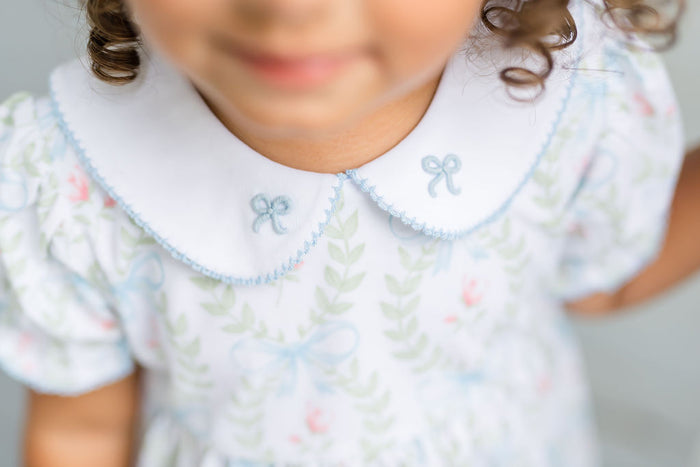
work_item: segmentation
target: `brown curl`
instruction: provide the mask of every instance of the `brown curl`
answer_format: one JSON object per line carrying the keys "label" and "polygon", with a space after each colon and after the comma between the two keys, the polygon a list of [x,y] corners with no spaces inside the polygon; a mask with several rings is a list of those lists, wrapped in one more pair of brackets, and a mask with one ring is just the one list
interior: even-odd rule
{"label": "brown curl", "polygon": [[85,4],[86,15],[90,29],[87,49],[91,62],[91,70],[99,79],[112,84],[125,84],[131,82],[137,77],[140,65],[139,49],[140,43],[138,29],[130,19],[124,4],[121,0],[87,0]]}
{"label": "brown curl", "polygon": [[[521,49],[530,52],[544,64],[539,69],[535,70],[514,66],[507,67],[500,72],[500,78],[507,85],[512,97],[519,101],[531,99],[519,99],[511,90],[523,89],[527,91],[535,89],[538,96],[544,89],[546,80],[554,68],[554,52],[570,46],[576,41],[578,32],[575,22],[569,10],[569,0],[485,0],[481,9],[481,22],[488,30],[502,38],[504,46],[509,49]],[[603,0],[604,13],[602,19],[610,19],[614,26],[626,33],[639,35],[655,42],[661,39],[661,45],[654,46],[655,51],[668,48],[675,42],[677,34],[677,24],[684,8],[685,0]]]}

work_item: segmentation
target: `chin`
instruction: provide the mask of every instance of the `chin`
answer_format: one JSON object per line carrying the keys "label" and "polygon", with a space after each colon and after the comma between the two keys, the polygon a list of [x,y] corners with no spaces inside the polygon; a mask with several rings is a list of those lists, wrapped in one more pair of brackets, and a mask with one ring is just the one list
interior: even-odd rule
{"label": "chin", "polygon": [[362,108],[352,104],[340,105],[328,103],[327,105],[280,105],[270,106],[262,104],[258,105],[245,105],[237,106],[240,125],[246,129],[261,136],[277,138],[299,138],[320,139],[337,134],[349,127],[366,113]]}

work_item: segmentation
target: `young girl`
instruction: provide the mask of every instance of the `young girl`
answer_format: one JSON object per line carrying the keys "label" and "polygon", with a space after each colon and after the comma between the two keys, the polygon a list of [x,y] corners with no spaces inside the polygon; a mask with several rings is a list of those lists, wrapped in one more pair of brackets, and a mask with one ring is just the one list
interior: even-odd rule
{"label": "young girl", "polygon": [[661,61],[642,38],[672,39],[675,14],[637,0],[573,1],[383,0],[233,0],[229,1],[87,0],[91,29],[88,57],[60,66],[52,73],[50,97],[15,94],[0,107],[0,299],[0,365],[31,389],[24,452],[27,465],[38,466],[467,466],[593,466],[597,458],[581,357],[562,309],[601,312],[640,301],[688,275],[700,264],[697,187],[700,175],[695,157],[686,165],[672,201],[683,158],[679,111]]}

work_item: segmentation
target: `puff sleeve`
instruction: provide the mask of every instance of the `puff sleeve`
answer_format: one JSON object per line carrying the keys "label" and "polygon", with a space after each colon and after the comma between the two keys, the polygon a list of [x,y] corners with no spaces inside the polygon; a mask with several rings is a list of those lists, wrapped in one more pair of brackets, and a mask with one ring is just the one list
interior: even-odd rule
{"label": "puff sleeve", "polygon": [[668,216],[684,154],[683,134],[678,104],[660,54],[644,49],[643,44],[610,40],[604,48],[600,65],[608,72],[602,90],[602,127],[583,177],[569,205],[565,227],[566,234],[557,282],[557,295],[570,302],[598,292],[613,292],[622,287],[658,256],[668,228]]}
{"label": "puff sleeve", "polygon": [[0,105],[0,366],[7,374],[39,392],[67,395],[77,395],[125,377],[134,367],[126,340],[109,300],[106,286],[84,229],[66,227],[75,224],[71,219],[70,204],[59,188],[59,181],[66,175],[61,172],[61,157],[65,150],[65,140],[57,127],[47,98],[36,99],[28,94],[15,94]]}

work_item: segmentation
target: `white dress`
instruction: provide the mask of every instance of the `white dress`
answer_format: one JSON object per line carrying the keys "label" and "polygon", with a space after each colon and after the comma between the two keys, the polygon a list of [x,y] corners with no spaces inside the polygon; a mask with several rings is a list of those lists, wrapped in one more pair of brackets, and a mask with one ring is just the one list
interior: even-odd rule
{"label": "white dress", "polygon": [[0,106],[0,366],[11,376],[40,392],[78,395],[123,378],[139,364],[144,368],[142,426],[137,463],[139,467],[192,466],[592,466],[599,462],[581,357],[562,307],[563,301],[620,287],[656,256],[664,237],[669,206],[683,154],[678,107],[659,56],[627,45],[619,35],[605,29],[587,4],[577,2],[574,12],[581,33],[575,45],[559,56],[544,96],[533,105],[512,102],[492,69],[456,54],[442,77],[437,94],[419,125],[392,150],[363,166],[337,174],[307,173],[271,161],[240,142],[214,117],[185,78],[156,56],[144,57],[143,73],[136,82],[119,88],[97,81],[79,60],[57,68],[51,77],[51,97],[16,94]]}

